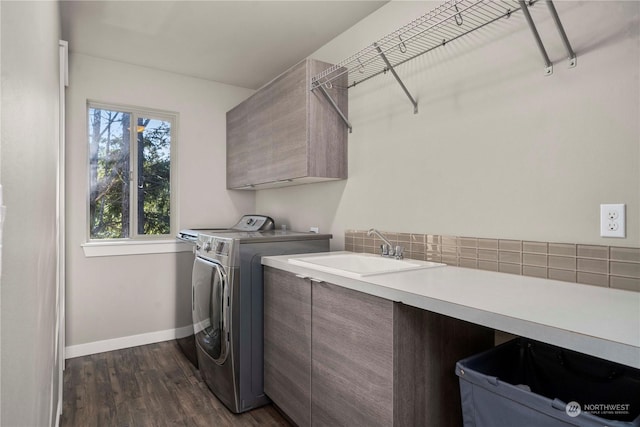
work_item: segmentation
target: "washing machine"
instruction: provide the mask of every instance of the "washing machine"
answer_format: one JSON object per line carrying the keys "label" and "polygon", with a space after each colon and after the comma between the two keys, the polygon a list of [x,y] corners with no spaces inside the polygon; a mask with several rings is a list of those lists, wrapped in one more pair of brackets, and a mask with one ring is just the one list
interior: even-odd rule
{"label": "washing machine", "polygon": [[192,278],[192,309],[197,359],[201,375],[209,388],[224,405],[236,414],[270,403],[263,390],[263,269],[261,258],[265,256],[329,251],[329,240],[332,236],[327,234],[305,233],[280,230],[268,231],[213,233],[202,232],[198,234]]}
{"label": "washing machine", "polygon": [[[273,230],[275,226],[274,220],[271,217],[263,215],[252,214],[242,216],[236,224],[227,228],[182,229],[177,235],[177,239],[192,244],[194,248],[193,252],[195,253],[195,247],[199,233],[205,233],[209,235],[241,231],[262,231]],[[196,353],[195,337],[191,326],[191,332],[176,339],[178,345],[188,360],[198,369],[198,363]],[[192,284],[192,275],[190,270],[188,275],[179,275],[177,286],[191,288]],[[188,301],[189,307],[179,307],[180,312],[186,308],[192,312],[192,298]]]}

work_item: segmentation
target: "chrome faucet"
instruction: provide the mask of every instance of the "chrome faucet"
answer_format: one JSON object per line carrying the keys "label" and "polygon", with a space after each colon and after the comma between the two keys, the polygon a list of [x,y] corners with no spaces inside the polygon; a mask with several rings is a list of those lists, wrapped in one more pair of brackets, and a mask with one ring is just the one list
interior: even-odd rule
{"label": "chrome faucet", "polygon": [[368,237],[374,235],[384,242],[381,246],[381,255],[384,257],[393,257],[396,259],[403,259],[404,247],[397,245],[395,246],[385,237],[377,230],[372,227],[367,233]]}

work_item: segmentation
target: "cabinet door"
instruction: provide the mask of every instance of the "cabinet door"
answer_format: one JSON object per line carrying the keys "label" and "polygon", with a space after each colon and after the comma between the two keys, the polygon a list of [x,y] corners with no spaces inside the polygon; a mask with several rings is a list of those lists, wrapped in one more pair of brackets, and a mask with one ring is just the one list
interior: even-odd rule
{"label": "cabinet door", "polygon": [[[309,168],[308,174],[312,176],[338,178],[347,178],[348,160],[348,142],[347,127],[331,104],[319,90],[307,91],[308,102],[309,138],[308,148]],[[331,87],[325,89],[344,114],[348,114],[347,72],[334,81]],[[308,71],[308,79],[332,66],[328,63],[311,60]]]}
{"label": "cabinet door", "polygon": [[308,175],[307,142],[308,137],[307,124],[307,95],[308,87],[306,66],[309,61],[303,61],[271,83],[269,89],[272,94],[272,102],[270,116],[273,131],[272,136],[272,168],[268,177],[270,181],[275,181],[303,177]]}
{"label": "cabinet door", "polygon": [[283,272],[269,267],[264,267],[264,392],[299,426],[309,426],[311,422],[310,394],[311,390],[311,286],[308,280],[301,279],[290,273]]}
{"label": "cabinet door", "polygon": [[393,422],[393,302],[373,296],[326,283],[313,283],[312,288],[313,305],[312,310],[312,422],[314,426],[390,426]]}
{"label": "cabinet door", "polygon": [[247,128],[248,118],[248,101],[245,101],[228,112],[226,118],[227,146],[227,188],[238,188],[250,184],[250,178],[247,174],[249,161],[249,152]]}
{"label": "cabinet door", "polygon": [[307,176],[307,144],[306,74],[305,62],[302,62],[264,87],[249,99],[247,127],[249,153],[245,171],[249,176],[250,184],[261,184]]}
{"label": "cabinet door", "polygon": [[244,171],[250,184],[259,184],[269,181],[273,162],[274,161],[272,148],[273,142],[272,136],[273,132],[273,125],[271,120],[273,99],[273,91],[269,85],[254,94],[248,101],[247,138],[248,154],[247,169]]}

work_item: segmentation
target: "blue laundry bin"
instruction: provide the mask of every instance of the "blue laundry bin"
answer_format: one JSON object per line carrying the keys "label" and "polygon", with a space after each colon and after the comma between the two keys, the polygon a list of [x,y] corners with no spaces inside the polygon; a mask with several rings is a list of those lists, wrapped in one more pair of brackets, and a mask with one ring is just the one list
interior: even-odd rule
{"label": "blue laundry bin", "polygon": [[459,379],[464,427],[640,427],[640,370],[525,338],[517,338],[484,352],[461,360],[456,365],[455,371]]}

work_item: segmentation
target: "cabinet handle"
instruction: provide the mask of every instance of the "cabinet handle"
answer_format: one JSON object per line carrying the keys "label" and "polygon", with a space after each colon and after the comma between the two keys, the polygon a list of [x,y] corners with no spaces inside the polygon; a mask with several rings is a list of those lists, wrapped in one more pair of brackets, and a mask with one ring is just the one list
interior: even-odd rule
{"label": "cabinet handle", "polygon": [[320,283],[325,282],[322,280],[313,278],[305,275],[299,274],[295,274],[295,277],[305,280],[308,279],[312,282],[316,283]]}

